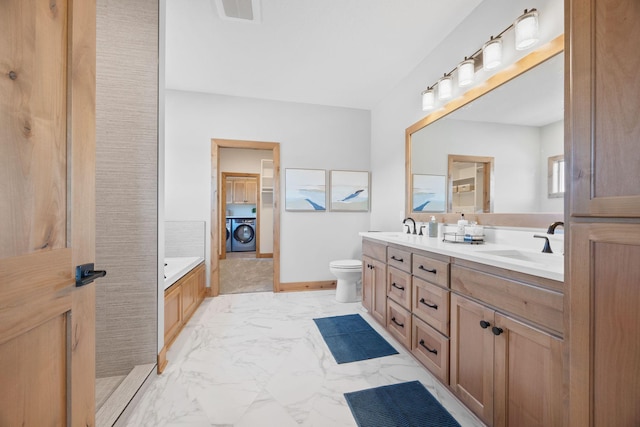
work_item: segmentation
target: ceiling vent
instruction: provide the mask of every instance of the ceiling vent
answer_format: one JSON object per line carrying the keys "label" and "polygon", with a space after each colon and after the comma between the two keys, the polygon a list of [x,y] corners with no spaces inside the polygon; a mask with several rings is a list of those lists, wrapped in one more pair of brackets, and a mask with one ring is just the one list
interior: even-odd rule
{"label": "ceiling vent", "polygon": [[258,23],[261,21],[260,12],[260,0],[214,0],[214,1],[218,15],[221,19],[236,21]]}

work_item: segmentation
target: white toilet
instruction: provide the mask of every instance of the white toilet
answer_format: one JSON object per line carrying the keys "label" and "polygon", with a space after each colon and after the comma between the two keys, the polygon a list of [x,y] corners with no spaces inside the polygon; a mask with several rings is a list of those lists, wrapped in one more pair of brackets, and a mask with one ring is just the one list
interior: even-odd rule
{"label": "white toilet", "polygon": [[336,300],[339,302],[357,302],[357,285],[361,278],[362,268],[362,260],[347,259],[345,260],[338,260],[330,262],[330,272],[337,278],[336,295]]}

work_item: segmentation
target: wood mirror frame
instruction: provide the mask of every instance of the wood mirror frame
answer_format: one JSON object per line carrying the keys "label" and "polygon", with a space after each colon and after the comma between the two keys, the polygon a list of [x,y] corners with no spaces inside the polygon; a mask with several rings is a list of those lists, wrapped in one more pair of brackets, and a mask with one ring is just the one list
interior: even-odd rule
{"label": "wood mirror frame", "polygon": [[[510,66],[488,78],[484,83],[469,90],[461,96],[448,102],[444,107],[428,115],[405,130],[405,215],[413,217],[418,222],[428,222],[431,216],[435,216],[439,222],[454,223],[459,219],[459,214],[455,213],[412,212],[411,207],[412,193],[412,179],[411,138],[412,134],[511,80],[564,51],[564,35],[560,35],[551,41],[525,56]],[[476,214],[465,214],[465,218],[483,225],[521,227],[545,228],[551,223],[564,220],[564,213],[478,213]]]}

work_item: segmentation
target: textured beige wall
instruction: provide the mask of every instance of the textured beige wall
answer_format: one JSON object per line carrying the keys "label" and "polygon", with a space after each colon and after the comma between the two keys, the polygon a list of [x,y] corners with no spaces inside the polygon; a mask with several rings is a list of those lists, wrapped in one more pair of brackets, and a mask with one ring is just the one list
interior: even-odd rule
{"label": "textured beige wall", "polygon": [[97,198],[96,265],[108,271],[107,276],[99,281],[97,288],[96,322],[97,376],[102,377],[128,373],[136,365],[156,362],[157,348],[157,248],[158,233],[157,184],[158,135],[157,131],[158,69],[158,0],[97,0],[97,73],[96,80],[97,148],[96,187]]}

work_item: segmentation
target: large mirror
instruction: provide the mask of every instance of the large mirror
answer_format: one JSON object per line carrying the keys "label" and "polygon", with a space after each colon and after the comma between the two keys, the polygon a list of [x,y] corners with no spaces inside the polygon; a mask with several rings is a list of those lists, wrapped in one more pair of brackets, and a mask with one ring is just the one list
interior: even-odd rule
{"label": "large mirror", "polygon": [[[537,225],[536,219],[543,225],[551,219],[562,220],[564,201],[557,189],[552,195],[552,182],[556,184],[565,177],[553,176],[563,171],[556,166],[564,154],[564,73],[563,36],[526,57],[478,87],[407,129],[407,214],[423,221],[435,213],[444,215],[475,214],[486,224],[499,224],[505,220],[507,225]],[[444,177],[443,189],[439,183],[434,195],[427,194],[418,182],[436,182],[436,177]],[[425,197],[436,197],[432,204]]]}

